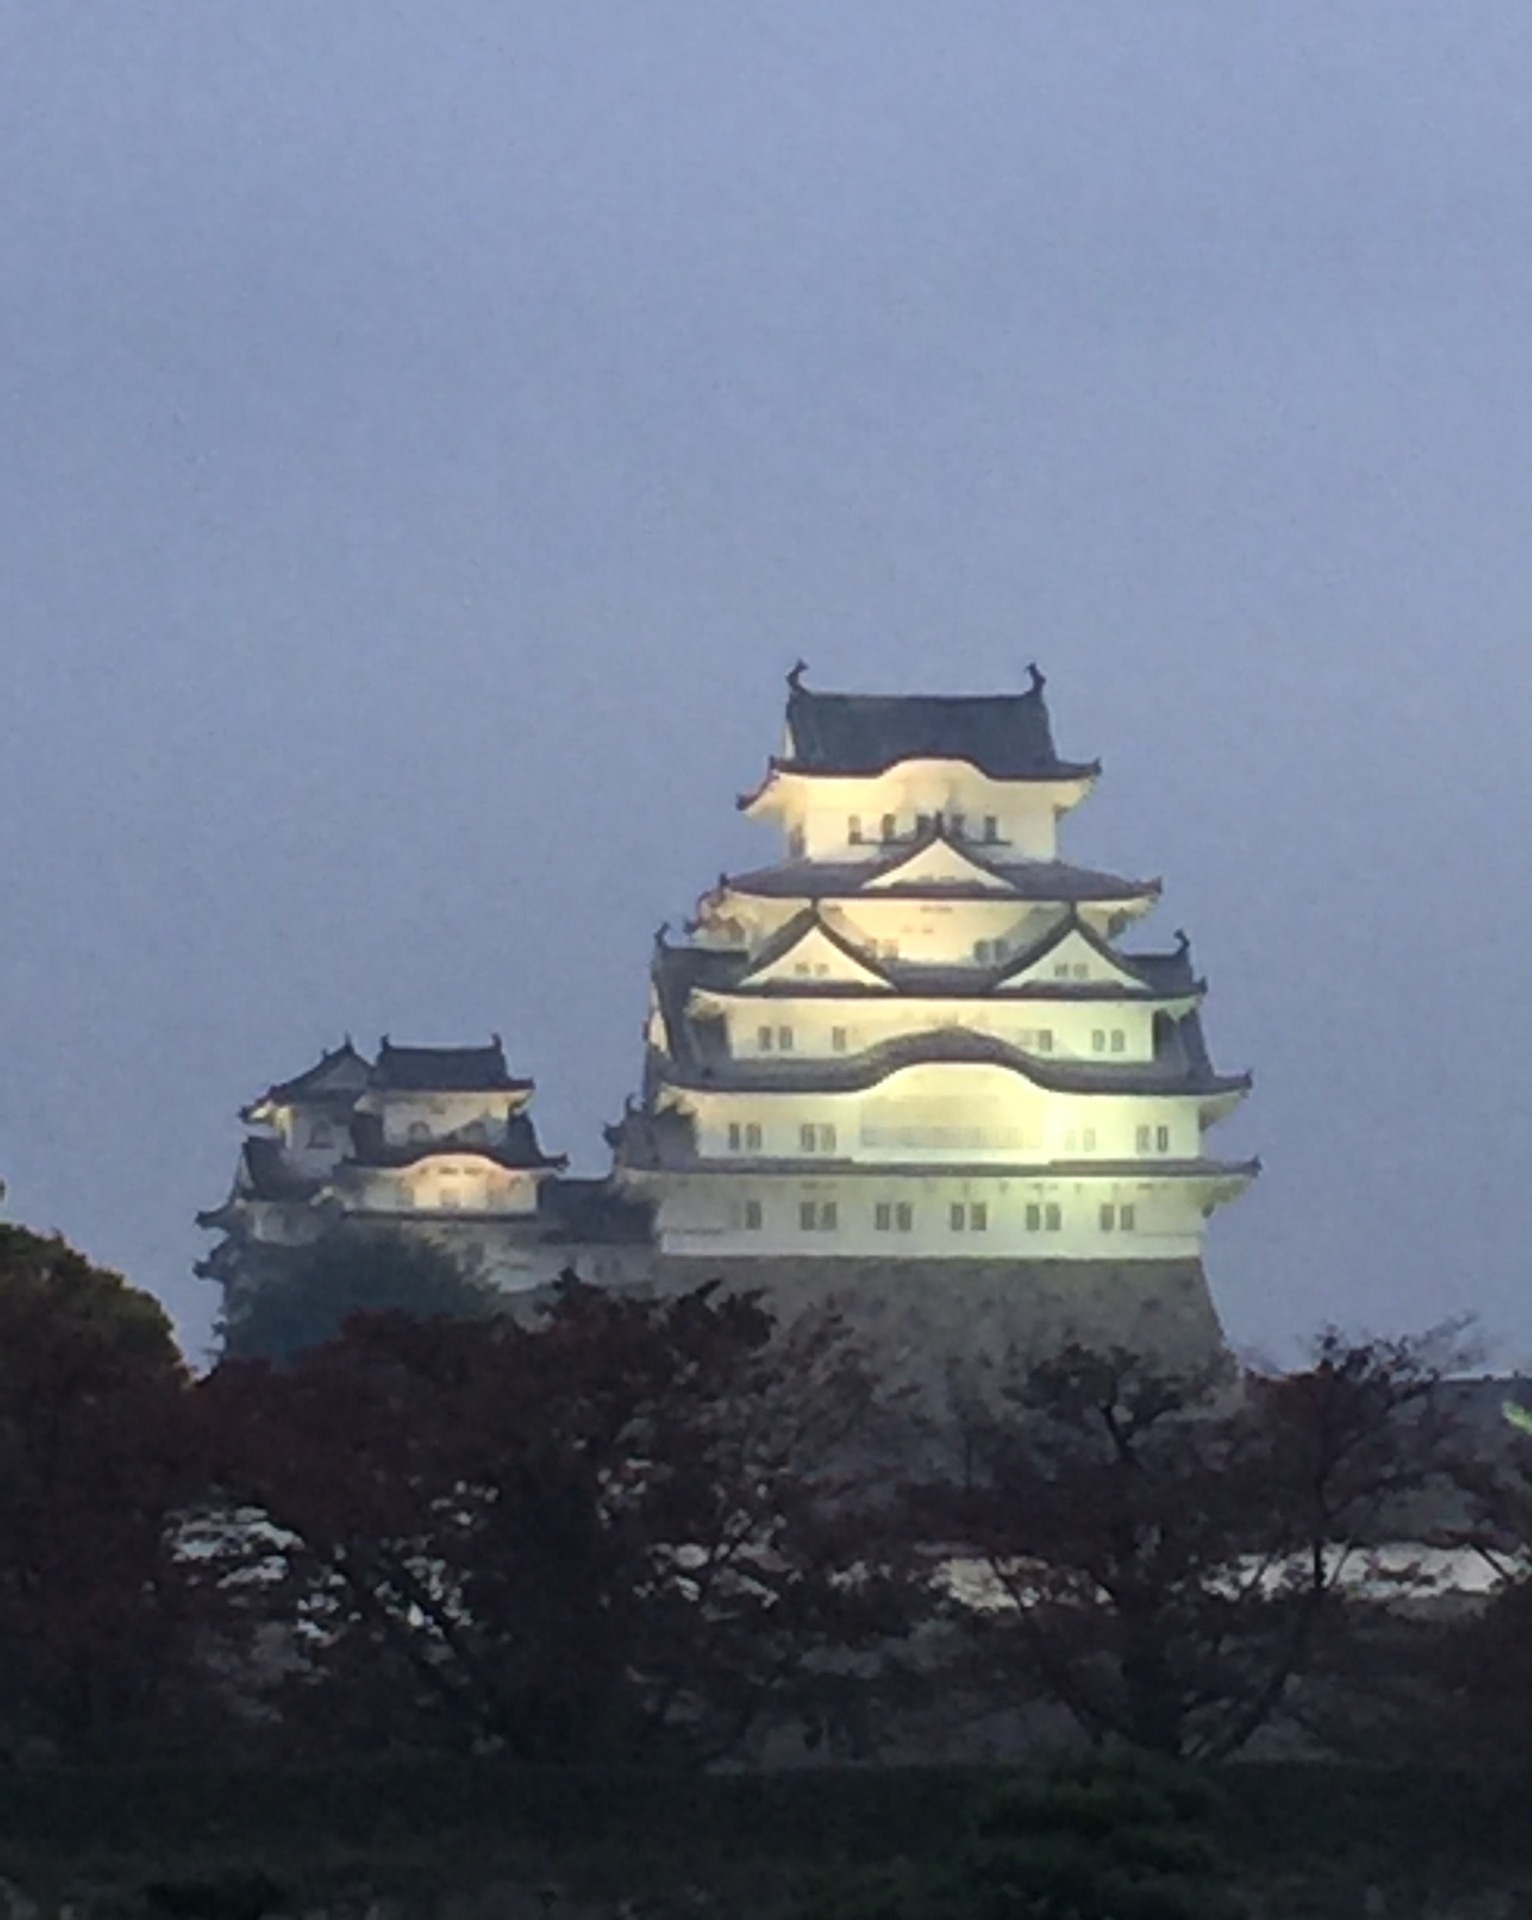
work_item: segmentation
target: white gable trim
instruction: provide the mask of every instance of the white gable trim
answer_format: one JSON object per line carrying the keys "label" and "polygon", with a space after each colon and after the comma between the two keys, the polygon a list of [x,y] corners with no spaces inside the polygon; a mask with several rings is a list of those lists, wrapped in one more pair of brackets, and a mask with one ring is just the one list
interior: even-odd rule
{"label": "white gable trim", "polygon": [[740,984],[792,983],[810,979],[870,986],[892,991],[888,981],[873,968],[863,963],[827,934],[822,925],[814,924],[805,929],[791,947],[764,965],[753,969],[744,976]]}
{"label": "white gable trim", "polygon": [[1010,895],[1014,890],[1010,884],[944,840],[938,840],[913,852],[896,866],[868,879],[861,890],[866,892],[921,883],[959,883],[979,886],[998,895]]}

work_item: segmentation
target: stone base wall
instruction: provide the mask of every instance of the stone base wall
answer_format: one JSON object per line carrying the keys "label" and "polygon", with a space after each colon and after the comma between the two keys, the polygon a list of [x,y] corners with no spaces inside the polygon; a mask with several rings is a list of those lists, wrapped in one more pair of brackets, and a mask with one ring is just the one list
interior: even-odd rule
{"label": "stone base wall", "polygon": [[759,1289],[781,1320],[827,1304],[843,1312],[890,1383],[916,1385],[932,1405],[947,1405],[958,1382],[1020,1371],[1072,1344],[1099,1349],[1127,1349],[1168,1373],[1196,1372],[1228,1364],[1228,1355],[1202,1263],[1195,1259],[1156,1261],[936,1261],[798,1257],[692,1259],[631,1247],[617,1271],[595,1274],[576,1248],[570,1263],[583,1279],[679,1291],[716,1277],[731,1287]]}

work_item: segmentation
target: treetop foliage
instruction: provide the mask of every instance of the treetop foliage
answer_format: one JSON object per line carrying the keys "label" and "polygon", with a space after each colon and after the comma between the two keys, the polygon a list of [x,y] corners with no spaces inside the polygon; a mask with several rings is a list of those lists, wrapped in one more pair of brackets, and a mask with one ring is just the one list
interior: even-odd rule
{"label": "treetop foliage", "polygon": [[[1009,1715],[1007,1739],[1066,1715],[1087,1743],[1219,1761],[1274,1733],[1332,1751],[1397,1753],[1422,1741],[1475,1762],[1531,1753],[1532,1438],[1503,1421],[1467,1426],[1439,1344],[1320,1338],[1309,1366],[1289,1375],[1170,1375],[1129,1354],[1064,1351],[971,1398],[952,1448],[909,1403],[891,1398],[847,1329],[830,1311],[779,1324],[763,1296],[706,1285],[660,1297],[564,1282],[538,1307],[508,1314],[473,1280],[415,1243],[338,1241],[314,1250],[307,1302],[276,1294],[261,1353],[231,1353],[202,1381],[190,1378],[158,1304],[55,1239],[0,1227],[0,1754],[86,1758],[221,1739],[272,1756],[451,1750],[545,1763],[740,1760],[786,1739],[859,1755],[896,1734],[910,1744]],[[1472,1555],[1489,1591],[1446,1612],[1400,1542]]]}
{"label": "treetop foliage", "polygon": [[483,1319],[504,1308],[506,1298],[442,1247],[417,1237],[383,1231],[360,1231],[348,1227],[333,1231],[307,1247],[285,1252],[275,1270],[221,1326],[222,1348],[225,1358],[263,1357],[281,1362],[336,1337],[352,1315],[396,1311],[421,1319]]}

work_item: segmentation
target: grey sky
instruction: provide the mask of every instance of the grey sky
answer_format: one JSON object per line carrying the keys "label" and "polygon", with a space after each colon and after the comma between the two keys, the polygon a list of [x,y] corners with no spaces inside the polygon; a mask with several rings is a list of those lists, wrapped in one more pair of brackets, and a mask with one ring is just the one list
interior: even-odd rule
{"label": "grey sky", "polygon": [[1221,1063],[1255,1068],[1258,1092],[1225,1139],[1267,1157],[1266,1179],[1212,1234],[1214,1290],[1235,1340],[1277,1351],[1327,1315],[1393,1329],[1475,1309],[1515,1360],[1532,1354],[1529,698],[1532,694],[1532,11],[1505,4],[963,0],[418,0],[0,0],[0,642],[5,930],[0,935],[0,1155],[14,1218],[63,1230],[169,1300],[195,1348],[211,1315],[190,1215],[226,1190],[242,1101],[340,1037],[469,1042],[496,1027],[539,1082],[544,1140],[599,1168],[599,1130],[635,1079],[649,935],[725,865],[766,855],[731,807],[777,740],[784,670],[802,653],[819,687],[986,691],[1045,664],[1061,748],[1107,766],[1068,843],[1079,858],[1166,876],[1159,932],[1186,925],[1213,986],[1208,1025]]}

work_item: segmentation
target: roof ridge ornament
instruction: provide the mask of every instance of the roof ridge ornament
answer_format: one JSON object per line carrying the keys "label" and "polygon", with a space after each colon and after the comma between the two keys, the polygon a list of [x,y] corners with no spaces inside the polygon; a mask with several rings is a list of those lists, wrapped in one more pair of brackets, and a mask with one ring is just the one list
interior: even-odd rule
{"label": "roof ridge ornament", "polygon": [[805,690],[802,685],[803,677],[809,669],[807,662],[800,657],[786,676],[787,684],[791,692],[797,693]]}
{"label": "roof ridge ornament", "polygon": [[1046,676],[1040,669],[1036,661],[1029,663],[1027,670],[1030,680],[1029,693],[1034,696],[1041,696],[1047,682]]}

